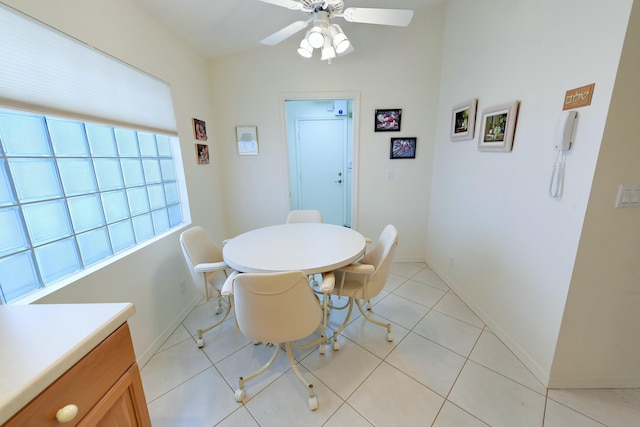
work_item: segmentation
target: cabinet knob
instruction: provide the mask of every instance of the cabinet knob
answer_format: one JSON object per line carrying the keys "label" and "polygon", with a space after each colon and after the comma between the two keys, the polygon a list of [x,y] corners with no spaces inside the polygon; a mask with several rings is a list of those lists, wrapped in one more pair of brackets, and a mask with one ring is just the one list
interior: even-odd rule
{"label": "cabinet knob", "polygon": [[78,412],[78,407],[73,404],[69,404],[58,410],[56,414],[56,418],[59,423],[66,423],[71,421],[77,416]]}

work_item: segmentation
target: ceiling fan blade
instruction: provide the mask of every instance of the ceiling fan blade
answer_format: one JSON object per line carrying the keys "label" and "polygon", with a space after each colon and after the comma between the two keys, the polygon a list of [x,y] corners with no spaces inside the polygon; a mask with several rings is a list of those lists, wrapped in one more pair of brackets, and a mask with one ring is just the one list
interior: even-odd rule
{"label": "ceiling fan blade", "polygon": [[268,36],[260,41],[261,44],[268,45],[276,45],[286,39],[305,28],[308,26],[309,21],[297,21]]}
{"label": "ceiling fan blade", "polygon": [[411,21],[414,13],[412,10],[396,9],[361,8],[351,7],[344,10],[342,15],[344,19],[350,22],[398,26],[407,26]]}
{"label": "ceiling fan blade", "polygon": [[302,10],[303,6],[302,4],[294,0],[258,0],[260,1],[271,4],[287,8],[293,10]]}

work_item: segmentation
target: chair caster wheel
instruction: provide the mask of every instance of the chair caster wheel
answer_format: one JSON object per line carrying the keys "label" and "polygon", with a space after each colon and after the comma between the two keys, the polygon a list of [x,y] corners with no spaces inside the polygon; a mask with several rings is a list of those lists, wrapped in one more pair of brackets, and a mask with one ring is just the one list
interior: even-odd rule
{"label": "chair caster wheel", "polygon": [[235,391],[234,396],[236,401],[241,402],[243,401],[246,396],[246,393],[244,389],[239,389]]}
{"label": "chair caster wheel", "polygon": [[322,355],[326,353],[326,345],[324,344],[320,344],[319,349],[319,353]]}
{"label": "chair caster wheel", "polygon": [[317,409],[318,407],[318,402],[316,397],[314,395],[313,397],[309,397],[308,401],[310,409],[313,411]]}
{"label": "chair caster wheel", "polygon": [[223,308],[222,307],[218,307],[218,309],[217,309],[215,314],[218,315],[222,313],[223,312]]}
{"label": "chair caster wheel", "polygon": [[393,336],[391,332],[388,332],[387,335],[387,340],[388,342],[392,342],[393,340]]}
{"label": "chair caster wheel", "polygon": [[204,343],[204,339],[202,338],[197,338],[196,343],[197,343],[197,347],[199,348],[203,348],[205,344]]}
{"label": "chair caster wheel", "polygon": [[336,351],[338,351],[340,349],[340,345],[338,341],[336,340],[334,340],[333,346],[333,350]]}

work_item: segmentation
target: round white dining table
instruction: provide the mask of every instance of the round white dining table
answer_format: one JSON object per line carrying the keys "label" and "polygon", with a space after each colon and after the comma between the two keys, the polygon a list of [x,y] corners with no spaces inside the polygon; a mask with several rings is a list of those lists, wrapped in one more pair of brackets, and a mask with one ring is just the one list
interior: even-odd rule
{"label": "round white dining table", "polygon": [[356,261],[364,254],[366,242],[365,238],[355,230],[337,225],[318,223],[292,223],[265,227],[246,232],[228,241],[223,248],[223,257],[228,266],[239,272],[250,273],[263,273],[299,270],[309,275],[332,271]]}

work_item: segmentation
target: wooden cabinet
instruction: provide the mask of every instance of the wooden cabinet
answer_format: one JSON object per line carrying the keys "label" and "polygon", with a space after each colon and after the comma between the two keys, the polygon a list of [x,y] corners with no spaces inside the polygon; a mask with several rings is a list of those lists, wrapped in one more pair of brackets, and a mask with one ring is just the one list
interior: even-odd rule
{"label": "wooden cabinet", "polygon": [[[33,400],[5,423],[2,427],[31,426],[35,427],[54,426],[151,426],[150,420],[138,367],[136,363],[128,325],[126,322],[121,326]],[[68,405],[74,405],[77,409],[77,414],[69,422],[61,423],[55,418],[58,411],[65,407],[73,414],[73,407]]]}

